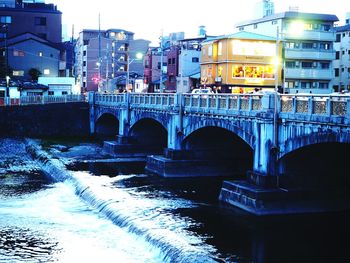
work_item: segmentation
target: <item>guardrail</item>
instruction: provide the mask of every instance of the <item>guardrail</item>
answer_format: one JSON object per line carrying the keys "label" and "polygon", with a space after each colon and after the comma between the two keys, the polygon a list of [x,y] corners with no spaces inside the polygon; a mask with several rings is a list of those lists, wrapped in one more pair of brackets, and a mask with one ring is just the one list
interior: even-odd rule
{"label": "guardrail", "polygon": [[[169,110],[169,107],[181,107],[186,113],[194,113],[227,114],[227,115],[263,111],[271,111],[290,116],[292,114],[301,115],[330,116],[350,118],[350,96],[343,95],[319,94],[312,94],[308,95],[300,94],[278,94],[276,101],[274,93],[261,94],[257,93],[249,94],[195,94],[185,93],[181,94],[155,93],[136,93],[114,94],[103,94],[95,93],[95,103],[107,106],[113,106],[122,105],[126,107],[137,108],[150,108],[164,110]],[[277,108],[275,112],[275,101]]]}
{"label": "guardrail", "polygon": [[34,105],[43,104],[62,103],[82,102],[86,101],[86,99],[84,95],[73,95],[51,96],[43,96],[37,95],[39,96],[22,96],[19,98],[0,98],[0,106],[6,106],[27,105]]}

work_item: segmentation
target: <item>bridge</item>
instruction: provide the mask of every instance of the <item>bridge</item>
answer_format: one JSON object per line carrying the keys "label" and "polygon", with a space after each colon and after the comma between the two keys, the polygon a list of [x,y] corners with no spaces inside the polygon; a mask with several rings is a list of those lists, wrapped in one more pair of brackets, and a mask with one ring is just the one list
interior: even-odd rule
{"label": "bridge", "polygon": [[[319,210],[342,206],[350,181],[347,177],[346,154],[350,148],[350,97],[340,95],[336,96],[326,95],[282,95],[273,93],[259,94],[141,94],[134,93],[115,94],[89,93],[90,111],[90,132],[102,136],[108,136],[113,139],[105,142],[105,148],[118,155],[143,154],[147,155],[146,169],[166,177],[197,176],[224,176],[230,178],[224,181],[220,196],[221,200],[258,215]],[[336,196],[337,202],[327,207],[312,203],[315,196],[321,199]],[[290,206],[281,205],[281,200],[295,200]],[[302,200],[311,200],[306,206],[297,204]]]}

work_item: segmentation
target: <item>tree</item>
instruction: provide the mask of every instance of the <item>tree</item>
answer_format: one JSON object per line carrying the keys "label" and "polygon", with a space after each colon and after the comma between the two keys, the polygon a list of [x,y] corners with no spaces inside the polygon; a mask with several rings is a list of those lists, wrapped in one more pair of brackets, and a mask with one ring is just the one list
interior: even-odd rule
{"label": "tree", "polygon": [[39,70],[35,68],[31,68],[28,72],[28,74],[32,77],[30,78],[34,81],[37,81],[40,75],[41,76],[42,74]]}

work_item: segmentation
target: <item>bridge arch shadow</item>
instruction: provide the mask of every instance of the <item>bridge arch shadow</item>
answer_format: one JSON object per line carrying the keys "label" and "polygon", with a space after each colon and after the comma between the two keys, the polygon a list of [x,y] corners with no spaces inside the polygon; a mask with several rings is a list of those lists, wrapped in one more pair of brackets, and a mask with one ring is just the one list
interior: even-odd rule
{"label": "bridge arch shadow", "polygon": [[329,142],[311,144],[302,147],[285,155],[279,160],[279,164],[281,173],[281,186],[287,188],[296,188],[315,193],[322,197],[345,196],[350,197],[350,175],[348,166],[349,160],[347,155],[350,151],[350,143]]}
{"label": "bridge arch shadow", "polygon": [[154,153],[163,153],[163,149],[167,147],[168,139],[168,135],[167,131],[160,122],[150,118],[146,118],[138,120],[134,125],[131,126],[128,135],[132,144],[137,145],[147,151]]}
{"label": "bridge arch shadow", "polygon": [[119,121],[113,114],[107,113],[103,113],[97,120],[95,124],[95,136],[99,139],[107,140],[112,139],[112,140],[116,138],[116,137],[119,133]]}
{"label": "bridge arch shadow", "polygon": [[224,128],[212,126],[206,126],[208,127],[203,127],[196,130],[187,136],[182,143],[182,149],[191,151],[193,154],[195,159],[206,160],[214,162],[219,162],[221,166],[227,170],[229,174],[241,177],[244,177],[247,171],[252,169],[253,161],[253,150],[247,142],[234,133]]}

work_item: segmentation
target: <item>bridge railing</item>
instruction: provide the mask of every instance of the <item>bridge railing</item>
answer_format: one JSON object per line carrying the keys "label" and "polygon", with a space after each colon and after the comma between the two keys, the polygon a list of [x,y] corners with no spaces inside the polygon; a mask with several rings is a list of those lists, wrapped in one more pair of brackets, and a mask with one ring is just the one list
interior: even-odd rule
{"label": "bridge railing", "polygon": [[236,111],[259,111],[263,110],[262,99],[263,95],[251,94],[192,94],[186,93],[182,95],[184,101],[183,103],[186,111],[193,112],[211,112],[216,111],[219,113],[228,113]]}
{"label": "bridge railing", "polygon": [[286,95],[281,95],[280,104],[280,109],[279,109],[281,113],[290,113],[300,115],[300,114],[325,116],[344,117],[350,118],[350,96],[338,95],[323,95],[319,94],[301,95],[296,94],[292,95]]}
{"label": "bridge railing", "polygon": [[72,95],[52,96],[42,96],[38,95],[34,96],[22,96],[19,98],[1,98],[0,101],[0,106],[6,106],[25,105],[46,104],[58,103],[62,103],[81,102],[86,101],[85,96],[83,95],[76,95],[70,94]]}
{"label": "bridge railing", "polygon": [[111,94],[99,93],[95,93],[95,103],[97,104],[109,106],[123,105],[126,103],[127,99],[127,94]]}
{"label": "bridge railing", "polygon": [[130,96],[130,105],[135,108],[137,107],[154,108],[161,109],[175,106],[175,99],[176,95],[175,94],[163,93],[131,93]]}

